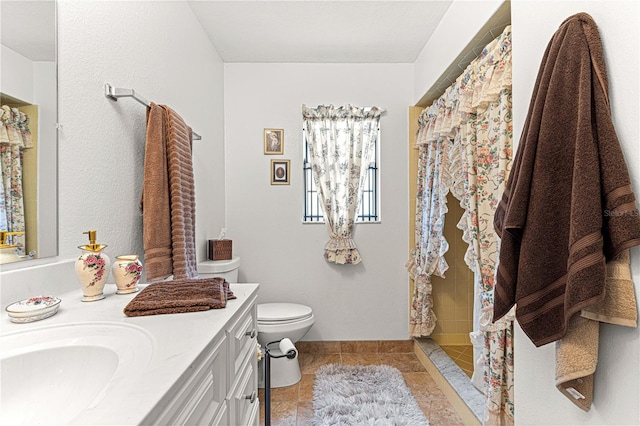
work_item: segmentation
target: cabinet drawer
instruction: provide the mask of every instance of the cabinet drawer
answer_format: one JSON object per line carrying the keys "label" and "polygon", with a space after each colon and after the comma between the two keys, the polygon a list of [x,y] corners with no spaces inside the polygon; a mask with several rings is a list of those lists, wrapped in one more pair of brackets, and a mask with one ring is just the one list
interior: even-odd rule
{"label": "cabinet drawer", "polygon": [[229,361],[233,368],[230,372],[229,383],[231,387],[237,378],[244,361],[250,352],[255,357],[257,357],[256,351],[257,339],[256,309],[253,303],[247,310],[243,312],[229,330],[229,345],[230,349],[229,356]]}
{"label": "cabinet drawer", "polygon": [[257,360],[253,353],[249,355],[244,361],[236,386],[232,390],[230,402],[231,416],[231,420],[234,425],[254,425],[259,418],[256,414],[259,414],[259,401],[257,397]]}

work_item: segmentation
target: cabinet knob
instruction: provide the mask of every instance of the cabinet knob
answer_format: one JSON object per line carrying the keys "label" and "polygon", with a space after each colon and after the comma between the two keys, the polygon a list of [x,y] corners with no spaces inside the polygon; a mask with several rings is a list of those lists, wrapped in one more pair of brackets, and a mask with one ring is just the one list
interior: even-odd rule
{"label": "cabinet knob", "polygon": [[243,398],[250,400],[250,403],[254,403],[257,397],[257,392],[255,390],[249,395],[245,395],[245,397]]}
{"label": "cabinet knob", "polygon": [[245,336],[249,336],[252,339],[256,337],[256,333],[257,334],[255,329],[248,331],[245,333]]}

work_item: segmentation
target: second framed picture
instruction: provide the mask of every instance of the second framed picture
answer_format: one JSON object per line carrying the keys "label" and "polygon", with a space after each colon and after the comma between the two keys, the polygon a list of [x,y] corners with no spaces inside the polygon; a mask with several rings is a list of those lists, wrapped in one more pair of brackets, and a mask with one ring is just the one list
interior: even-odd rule
{"label": "second framed picture", "polygon": [[279,154],[284,154],[284,129],[264,129],[264,154],[268,155]]}
{"label": "second framed picture", "polygon": [[289,178],[290,160],[271,160],[271,185],[289,185],[290,181]]}

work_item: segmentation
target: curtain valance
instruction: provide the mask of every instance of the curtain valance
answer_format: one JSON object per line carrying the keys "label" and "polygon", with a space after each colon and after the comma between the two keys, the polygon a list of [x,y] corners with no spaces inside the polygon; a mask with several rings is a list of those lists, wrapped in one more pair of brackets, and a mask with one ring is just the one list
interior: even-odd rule
{"label": "curtain valance", "polygon": [[13,108],[7,105],[2,105],[0,112],[0,143],[7,144],[17,145],[23,148],[29,148],[33,147],[33,141],[31,132],[29,128],[29,124],[30,120],[28,115],[14,107]]}
{"label": "curtain valance", "polygon": [[454,138],[457,129],[467,121],[469,114],[475,114],[487,108],[490,103],[496,101],[503,89],[511,87],[511,29],[509,25],[500,36],[485,47],[479,57],[474,59],[454,83],[445,90],[444,94],[429,107],[423,111],[419,118],[419,125],[418,136],[416,140],[417,145],[428,143],[442,137]]}

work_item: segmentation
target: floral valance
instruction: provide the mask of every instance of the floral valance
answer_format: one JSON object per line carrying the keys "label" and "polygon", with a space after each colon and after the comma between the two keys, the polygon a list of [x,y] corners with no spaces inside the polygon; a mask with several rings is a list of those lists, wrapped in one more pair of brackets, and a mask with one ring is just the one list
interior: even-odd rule
{"label": "floral valance", "polygon": [[14,107],[13,108],[7,105],[2,105],[0,112],[0,143],[16,145],[25,148],[29,148],[33,147],[32,135],[28,125],[30,120],[28,115]]}
{"label": "floral valance", "polygon": [[309,120],[330,120],[363,119],[367,118],[372,119],[379,119],[380,115],[386,110],[375,106],[368,108],[349,105],[335,107],[332,105],[320,105],[315,108],[310,108],[303,104],[302,109],[302,114],[304,119]]}
{"label": "floral valance", "polygon": [[478,57],[474,59],[454,83],[445,90],[444,94],[429,107],[423,111],[419,118],[419,127],[416,145],[424,144],[437,140],[440,136],[454,138],[456,129],[466,122],[468,114],[473,114],[484,109],[492,102],[496,101],[503,89],[511,87],[511,27],[507,26],[501,35],[486,46]]}

